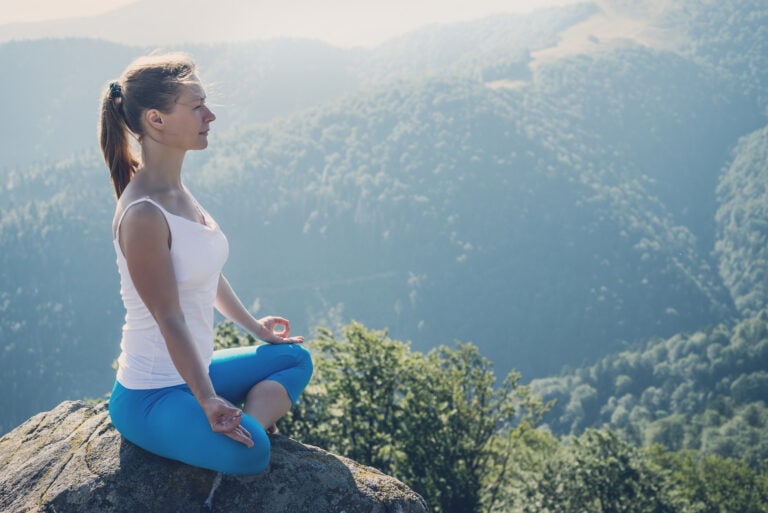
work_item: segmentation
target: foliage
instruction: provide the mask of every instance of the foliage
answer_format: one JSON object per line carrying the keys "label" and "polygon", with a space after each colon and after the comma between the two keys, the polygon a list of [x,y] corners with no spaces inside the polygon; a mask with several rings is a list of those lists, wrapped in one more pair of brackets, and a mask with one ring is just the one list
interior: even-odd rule
{"label": "foliage", "polygon": [[756,466],[768,456],[768,409],[765,402],[768,392],[768,312],[764,311],[754,317],[745,319],[732,327],[720,325],[708,330],[650,342],[643,348],[606,356],[594,365],[566,373],[561,377],[536,380],[531,384],[533,390],[547,400],[557,400],[546,420],[555,432],[577,434],[590,427],[608,427],[621,432],[634,443],[662,444],[672,450],[695,449],[703,453],[743,459]]}
{"label": "foliage", "polygon": [[752,468],[745,461],[729,459],[718,456],[699,456],[693,451],[669,452],[658,445],[647,449],[650,459],[658,465],[669,470],[669,478],[681,496],[685,498],[697,513],[737,512],[742,513],[765,513],[768,508],[768,461],[764,461],[758,468]]}
{"label": "foliage", "polygon": [[716,217],[719,235],[716,247],[720,273],[740,313],[745,317],[754,315],[768,306],[768,187],[768,126],[740,139],[733,152],[733,160],[721,178],[717,190],[720,205]]}
{"label": "foliage", "polygon": [[672,452],[658,445],[642,450],[622,439],[619,433],[603,430],[588,430],[578,437],[559,439],[536,426],[548,407],[518,383],[514,372],[498,388],[488,363],[471,344],[460,344],[455,350],[441,347],[426,354],[411,351],[408,344],[390,339],[385,331],[374,331],[354,322],[345,327],[341,339],[321,328],[316,339],[308,343],[316,362],[316,374],[301,399],[280,425],[285,434],[374,466],[401,479],[423,495],[436,512],[532,513],[537,512],[709,513],[719,511],[765,512],[768,488],[765,464],[751,468],[747,460],[698,455],[693,451]]}
{"label": "foliage", "polygon": [[688,50],[694,58],[718,69],[747,94],[756,97],[759,105],[765,110],[768,105],[768,98],[764,86],[768,77],[768,13],[762,0],[726,0],[715,2],[701,2],[697,0],[682,0],[676,19],[669,22],[685,20],[685,31],[689,37]]}
{"label": "foliage", "polygon": [[251,346],[257,344],[257,339],[251,333],[241,330],[232,320],[224,320],[216,325],[214,336],[214,350]]}
{"label": "foliage", "polygon": [[580,436],[547,443],[547,450],[533,450],[534,463],[528,465],[534,470],[517,482],[518,490],[504,511],[515,513],[553,512],[564,513],[572,512],[673,513],[718,513],[722,512],[761,513],[768,511],[768,474],[765,462],[754,469],[746,461],[715,456],[703,456],[693,451],[670,451],[659,445],[639,449],[625,441],[616,433],[604,430],[587,430]]}
{"label": "foliage", "polygon": [[553,512],[570,513],[590,512],[599,513],[617,512],[628,513],[669,513],[685,511],[685,504],[676,498],[662,471],[654,466],[637,450],[610,432],[589,430],[570,444],[563,444],[553,456],[547,460],[543,470],[536,480],[530,482],[522,494],[520,512],[525,513]]}
{"label": "foliage", "polygon": [[[281,430],[307,443],[315,444],[375,467],[401,479],[423,495],[437,512],[479,512],[484,500],[495,501],[494,493],[484,495],[483,490],[495,488],[500,483],[487,481],[490,474],[500,481],[505,477],[504,469],[509,465],[509,454],[497,449],[506,446],[505,435],[523,414],[527,420],[539,415],[543,406],[518,385],[518,375],[512,372],[498,387],[489,361],[481,356],[472,344],[461,344],[455,349],[440,347],[426,355],[410,351],[409,344],[389,339],[385,331],[368,330],[354,322],[344,328],[344,337],[338,340],[329,330],[320,329],[316,340],[308,343],[314,352],[316,371],[313,380],[300,401],[281,426]],[[523,423],[519,430],[530,429],[530,423]]]}
{"label": "foliage", "polygon": [[508,431],[503,435],[494,439],[489,449],[498,456],[488,470],[488,475],[483,488],[483,511],[489,513],[499,513],[520,512],[520,508],[527,504],[527,492],[533,484],[541,480],[546,466],[560,449],[562,443],[547,430],[536,428],[537,421],[530,419]]}

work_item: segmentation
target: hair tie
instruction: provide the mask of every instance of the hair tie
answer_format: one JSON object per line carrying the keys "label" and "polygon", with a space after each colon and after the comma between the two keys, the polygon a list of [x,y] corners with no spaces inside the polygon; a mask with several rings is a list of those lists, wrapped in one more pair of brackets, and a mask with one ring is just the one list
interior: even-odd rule
{"label": "hair tie", "polygon": [[110,99],[114,99],[123,97],[122,96],[122,89],[120,83],[116,81],[114,81],[109,84],[110,95]]}

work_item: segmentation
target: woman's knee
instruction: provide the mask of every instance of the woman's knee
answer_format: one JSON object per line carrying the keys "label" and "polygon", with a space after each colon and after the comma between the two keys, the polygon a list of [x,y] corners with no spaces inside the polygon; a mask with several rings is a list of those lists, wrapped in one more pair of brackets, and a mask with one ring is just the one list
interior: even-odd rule
{"label": "woman's knee", "polygon": [[271,448],[269,439],[263,429],[250,429],[254,443],[254,447],[248,448],[243,445],[234,447],[236,448],[221,462],[217,470],[225,474],[234,475],[254,475],[259,474],[265,471],[269,465],[271,454]]}
{"label": "woman's knee", "polygon": [[238,451],[237,456],[226,462],[219,471],[225,474],[234,475],[254,475],[262,473],[267,469],[270,459],[270,446],[268,442],[266,445],[256,445],[252,448]]}
{"label": "woman's knee", "polygon": [[311,369],[313,365],[310,352],[302,345],[298,344],[274,344],[262,346],[260,349],[265,353],[272,353],[275,362],[280,362],[280,366],[307,367]]}
{"label": "woman's knee", "polygon": [[297,366],[305,370],[309,377],[313,374],[314,366],[312,359],[311,354],[305,347],[298,345],[294,346],[298,350],[297,355]]}
{"label": "woman's knee", "polygon": [[311,379],[314,369],[314,367],[310,352],[302,346],[296,345],[293,348],[294,364],[292,368],[288,371],[284,385],[293,404],[297,401],[299,396]]}
{"label": "woman's knee", "polygon": [[268,347],[274,351],[276,364],[282,369],[276,373],[280,374],[286,372],[292,375],[294,379],[304,383],[299,387],[302,388],[307,384],[313,373],[314,369],[311,353],[303,345],[293,344],[289,345],[273,345]]}

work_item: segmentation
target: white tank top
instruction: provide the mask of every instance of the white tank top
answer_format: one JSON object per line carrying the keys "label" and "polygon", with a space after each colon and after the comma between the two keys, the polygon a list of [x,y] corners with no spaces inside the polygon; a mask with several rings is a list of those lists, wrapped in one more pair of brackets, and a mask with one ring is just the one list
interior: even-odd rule
{"label": "white tank top", "polygon": [[117,380],[125,387],[131,389],[146,389],[159,388],[183,384],[184,380],[175,368],[157,324],[136,290],[127,267],[127,263],[119,244],[119,229],[126,212],[134,205],[141,202],[149,202],[159,208],[167,221],[171,234],[171,257],[177,284],[181,309],[198,350],[207,367],[210,363],[213,350],[213,337],[214,305],[220,273],[228,256],[228,241],[212,217],[201,209],[206,224],[195,222],[168,212],[156,202],[148,198],[141,198],[127,205],[118,221],[114,243],[121,283],[120,293],[126,310],[125,322],[122,330],[121,351],[118,362]]}

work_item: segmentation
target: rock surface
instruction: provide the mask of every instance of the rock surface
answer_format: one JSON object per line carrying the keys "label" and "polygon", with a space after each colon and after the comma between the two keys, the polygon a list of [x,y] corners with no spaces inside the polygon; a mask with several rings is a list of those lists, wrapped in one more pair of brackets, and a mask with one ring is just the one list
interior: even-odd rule
{"label": "rock surface", "polygon": [[117,433],[109,419],[106,402],[94,406],[81,402],[64,402],[51,411],[37,415],[0,439],[0,512],[40,512],[61,513],[84,512],[114,513],[121,512],[174,512],[343,513],[427,513],[427,508],[422,498],[399,481],[374,469],[279,435],[272,437],[272,457],[269,469],[261,475],[244,477],[225,476],[153,455],[128,442]]}

